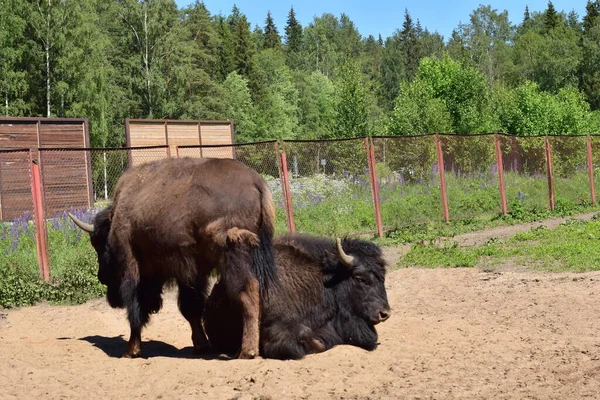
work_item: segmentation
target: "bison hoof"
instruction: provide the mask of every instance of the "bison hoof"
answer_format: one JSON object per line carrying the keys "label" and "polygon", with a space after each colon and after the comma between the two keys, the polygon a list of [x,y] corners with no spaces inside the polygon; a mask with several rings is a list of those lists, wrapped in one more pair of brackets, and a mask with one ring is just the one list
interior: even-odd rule
{"label": "bison hoof", "polygon": [[258,352],[253,350],[251,351],[240,351],[240,352],[237,357],[239,359],[253,359],[257,357]]}
{"label": "bison hoof", "polygon": [[131,359],[136,358],[141,356],[141,351],[137,350],[138,351],[131,351],[127,350],[122,354],[121,358],[127,358]]}

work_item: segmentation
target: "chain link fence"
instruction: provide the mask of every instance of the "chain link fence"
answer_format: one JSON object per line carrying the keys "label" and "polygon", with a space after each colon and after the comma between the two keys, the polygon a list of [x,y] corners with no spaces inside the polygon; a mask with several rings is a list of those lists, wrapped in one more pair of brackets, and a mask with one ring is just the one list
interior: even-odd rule
{"label": "chain link fence", "polygon": [[351,139],[347,140],[313,141],[285,141],[282,146],[286,154],[289,177],[290,194],[296,228],[299,232],[305,232],[332,237],[361,232],[372,232],[375,228],[375,219],[369,170],[367,147],[365,139]]}
{"label": "chain link fence", "polygon": [[518,137],[501,135],[499,139],[503,163],[506,198],[509,211],[516,212],[521,209],[536,210],[548,209],[549,205],[548,172],[546,153],[545,137]]}
{"label": "chain link fence", "polygon": [[391,229],[434,220],[439,220],[443,219],[439,167],[436,151],[435,135],[404,137],[374,137],[372,140],[374,148],[377,177],[379,188],[381,207],[382,220],[384,228]]}
{"label": "chain link fence", "polygon": [[[65,246],[89,252],[89,241],[82,240],[85,236],[66,215],[71,212],[84,221],[90,222],[97,211],[110,203],[119,177],[130,166],[172,157],[234,158],[262,174],[272,190],[277,212],[276,234],[293,230],[331,237],[393,229],[420,223],[501,213],[506,203],[508,212],[546,210],[551,207],[570,209],[574,206],[591,204],[594,188],[600,186],[600,136],[518,137],[500,134],[483,135],[429,135],[398,137],[381,137],[318,141],[272,141],[233,145],[196,146],[93,149],[52,149],[0,151],[0,216],[3,238],[1,250],[7,255],[20,250],[21,243],[37,241],[35,226],[36,214],[33,178],[40,171],[40,218],[44,218],[51,265],[62,265],[72,261],[62,259]],[[377,208],[383,225],[378,224]],[[595,185],[590,184],[591,174]]]}
{"label": "chain link fence", "polygon": [[591,204],[591,190],[589,177],[587,148],[588,138],[585,136],[549,136],[548,139],[551,151],[555,204],[556,208],[571,208],[575,205],[581,205],[585,206]]}

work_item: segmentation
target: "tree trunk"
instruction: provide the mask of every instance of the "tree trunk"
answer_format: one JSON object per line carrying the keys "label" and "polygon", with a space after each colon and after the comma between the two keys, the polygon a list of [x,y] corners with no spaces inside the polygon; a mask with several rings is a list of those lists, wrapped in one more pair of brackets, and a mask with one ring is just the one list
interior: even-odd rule
{"label": "tree trunk", "polygon": [[145,48],[144,59],[146,79],[147,93],[148,102],[149,110],[149,117],[152,118],[153,114],[152,105],[151,84],[150,75],[148,39],[148,22],[147,20],[148,16],[148,12],[146,3],[144,3],[144,42]]}
{"label": "tree trunk", "polygon": [[48,9],[46,17],[46,36],[45,45],[46,67],[46,89],[47,115],[48,119],[51,115],[51,105],[50,98],[51,100],[50,77],[50,56],[49,52],[50,48],[50,18],[51,0],[48,0]]}

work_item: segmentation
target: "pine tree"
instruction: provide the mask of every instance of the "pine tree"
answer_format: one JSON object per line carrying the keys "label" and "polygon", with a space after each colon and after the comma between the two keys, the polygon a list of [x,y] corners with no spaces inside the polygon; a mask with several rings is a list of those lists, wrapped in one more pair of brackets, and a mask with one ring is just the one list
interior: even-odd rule
{"label": "pine tree", "polygon": [[583,20],[583,31],[581,43],[582,55],[582,59],[580,67],[580,86],[590,104],[592,110],[600,110],[600,72],[597,67],[600,63],[600,1],[593,2],[588,1],[586,8],[586,14]]}
{"label": "pine tree", "polygon": [[287,22],[285,29],[286,43],[286,48],[288,52],[295,53],[300,53],[302,46],[303,34],[302,27],[297,20],[293,7],[289,11]]}
{"label": "pine tree", "polygon": [[561,20],[560,16],[557,12],[551,0],[548,3],[548,7],[544,13],[544,26],[547,33],[554,29],[560,26]]}
{"label": "pine tree", "polygon": [[224,81],[229,74],[230,73],[235,70],[234,52],[233,45],[233,35],[228,26],[226,19],[221,14],[215,18],[216,32],[218,38],[218,42],[216,51],[217,63],[217,74],[220,81]]}
{"label": "pine tree", "polygon": [[417,31],[412,19],[407,9],[405,9],[405,17],[399,39],[400,39],[400,47],[404,57],[404,60],[406,77],[410,80],[416,75],[421,57],[422,50]]}
{"label": "pine tree", "polygon": [[214,81],[214,77],[218,76],[217,53],[219,42],[218,36],[212,23],[210,13],[202,2],[196,0],[193,4],[182,10],[181,25],[183,31],[179,37],[181,41],[181,49],[165,61],[170,84],[166,87],[170,92],[168,102],[171,109],[170,116],[189,119],[216,119],[222,115],[224,109],[223,98],[220,94],[220,86]]}
{"label": "pine tree", "polygon": [[583,19],[583,29],[587,32],[594,26],[598,24],[598,19],[600,15],[600,0],[590,1],[588,0],[586,7],[586,14]]}
{"label": "pine tree", "polygon": [[251,38],[250,25],[245,15],[241,14],[236,25],[233,28],[233,40],[234,60],[235,70],[241,75],[248,79],[252,79],[253,61],[253,57],[256,51]]}
{"label": "pine tree", "polygon": [[268,48],[279,49],[281,48],[281,39],[272,17],[270,11],[268,11],[265,23],[263,44],[264,48]]}

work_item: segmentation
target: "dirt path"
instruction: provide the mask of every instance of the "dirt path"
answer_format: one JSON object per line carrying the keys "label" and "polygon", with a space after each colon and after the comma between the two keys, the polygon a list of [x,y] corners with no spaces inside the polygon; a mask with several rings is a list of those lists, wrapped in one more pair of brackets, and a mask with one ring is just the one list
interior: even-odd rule
{"label": "dirt path", "polygon": [[80,306],[64,307],[41,305],[3,312],[0,322],[0,399],[49,398],[119,398],[176,399],[181,398],[232,399],[430,399],[567,399],[600,399],[600,272],[580,274],[520,273],[481,273],[474,269],[422,270],[409,268],[390,272],[387,283],[393,316],[379,327],[381,347],[371,353],[347,345],[298,361],[253,360],[249,361],[227,360],[217,356],[206,359],[193,359],[189,327],[177,310],[174,293],[167,293],[164,307],[143,334],[145,358],[132,360],[117,358],[124,348],[128,328],[123,312],[110,309],[104,300],[99,299]]}
{"label": "dirt path", "polygon": [[[591,220],[599,212],[592,212],[588,213],[580,214],[570,217],[560,217],[539,221],[506,226],[502,226],[481,231],[472,232],[458,235],[451,238],[440,238],[440,244],[446,241],[455,242],[462,247],[475,246],[484,244],[491,239],[507,239],[518,233],[527,232],[534,228],[544,225],[550,229],[554,229],[564,222],[571,218],[587,221]],[[390,266],[396,265],[400,258],[409,251],[412,245],[411,244],[383,248],[384,255]]]}

